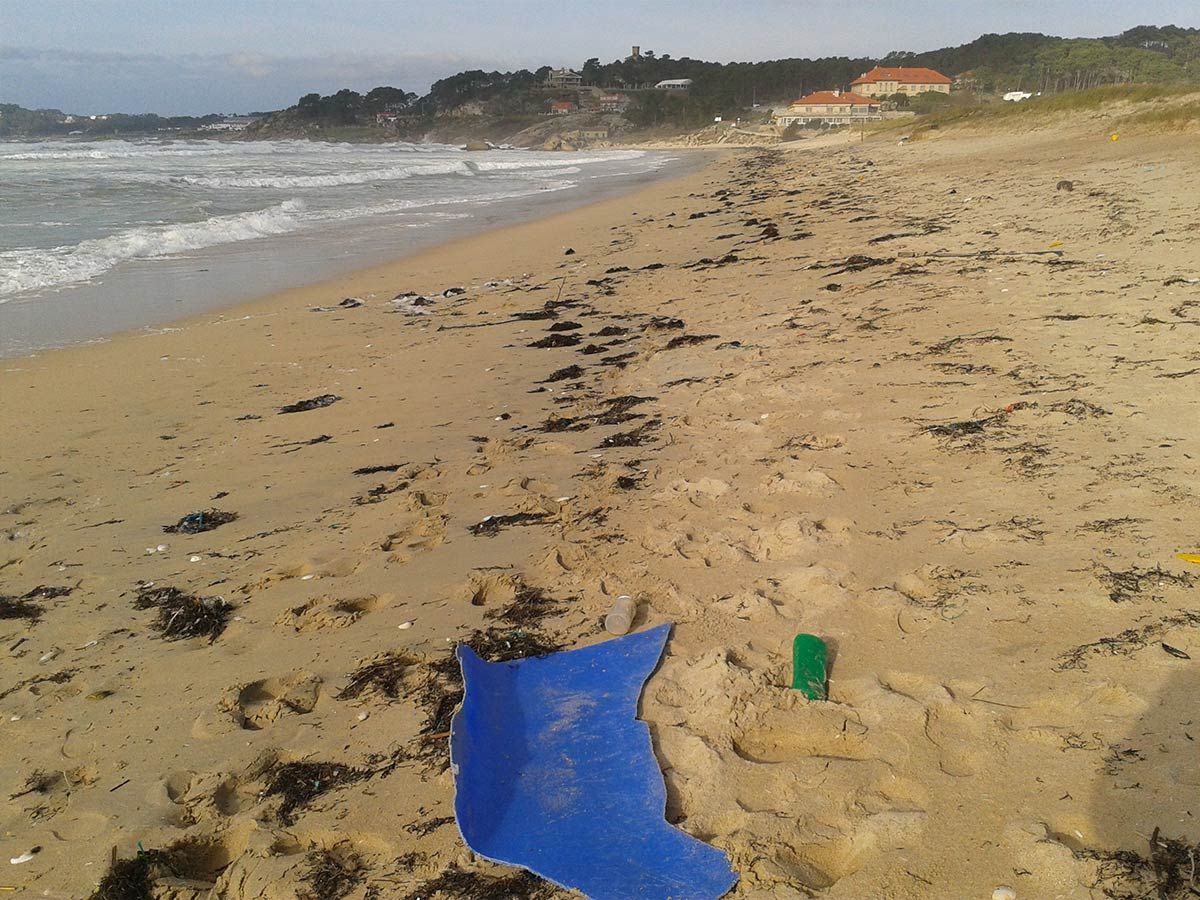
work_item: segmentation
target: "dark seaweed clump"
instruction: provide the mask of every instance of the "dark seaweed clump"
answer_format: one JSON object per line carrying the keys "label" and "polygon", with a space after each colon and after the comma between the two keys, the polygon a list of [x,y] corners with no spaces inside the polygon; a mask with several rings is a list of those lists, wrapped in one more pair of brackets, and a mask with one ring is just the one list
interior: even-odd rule
{"label": "dark seaweed clump", "polygon": [[665,349],[669,350],[681,347],[695,345],[716,339],[720,336],[713,334],[702,334],[696,335],[688,334],[684,334],[672,338],[667,344]]}
{"label": "dark seaweed clump", "polygon": [[294,825],[296,812],[305,807],[318,797],[332,790],[368,778],[371,772],[339,763],[327,763],[300,761],[276,765],[270,772],[268,785],[263,793],[267,796],[279,796],[284,799],[276,813],[281,824]]}
{"label": "dark seaweed clump", "polygon": [[572,365],[555,371],[542,381],[542,383],[552,383],[565,380],[573,379],[577,379],[583,376],[585,371],[583,368],[577,365]]}
{"label": "dark seaweed clump", "polygon": [[1188,900],[1200,895],[1200,891],[1195,884],[1196,860],[1200,853],[1200,847],[1183,841],[1161,837],[1160,830],[1157,826],[1150,837],[1150,854],[1145,857],[1133,850],[1099,851],[1087,849],[1077,852],[1078,857],[1096,861],[1098,865],[1097,881],[1094,886],[1109,900]]}
{"label": "dark seaweed clump", "polygon": [[137,610],[157,609],[158,614],[151,626],[167,640],[179,640],[196,637],[207,637],[211,643],[222,633],[226,626],[233,607],[220,597],[201,598],[173,587],[157,587],[152,584],[139,585],[134,605]]}
{"label": "dark seaweed clump", "polygon": [[114,861],[88,900],[153,900],[155,881],[164,874],[175,874],[170,855],[162,851],[139,851],[136,857]]}
{"label": "dark seaweed clump", "polygon": [[162,530],[167,533],[196,534],[213,530],[238,518],[238,513],[224,511],[214,508],[206,510],[193,512],[183,516],[176,524],[162,526]]}
{"label": "dark seaweed clump", "polygon": [[582,339],[579,335],[573,334],[552,333],[546,337],[530,343],[528,347],[541,349],[573,346],[581,343]]}
{"label": "dark seaweed clump", "polygon": [[457,900],[468,897],[472,900],[549,900],[561,894],[554,886],[528,871],[522,871],[497,877],[465,872],[457,868],[450,868],[431,879],[426,880],[401,900],[432,900],[436,897]]}
{"label": "dark seaweed clump", "polygon": [[339,900],[347,895],[363,880],[364,874],[360,859],[353,852],[339,853],[329,849],[319,849],[308,854],[306,858],[307,868],[303,877],[311,890],[303,895],[308,900]]}
{"label": "dark seaweed clump", "polygon": [[418,662],[414,657],[401,653],[390,652],[364,663],[351,674],[346,685],[337,695],[337,699],[357,699],[367,692],[378,692],[392,700],[400,697],[406,673]]}
{"label": "dark seaweed clump", "polygon": [[284,406],[279,409],[279,414],[284,414],[297,413],[327,407],[342,399],[339,395],[325,394],[309,399],[300,401],[290,404]]}
{"label": "dark seaweed clump", "polygon": [[490,515],[468,528],[471,534],[478,536],[493,536],[506,527],[531,525],[540,522],[549,517],[548,513],[523,513],[518,513],[502,515]]}
{"label": "dark seaweed clump", "polygon": [[73,588],[40,586],[18,596],[0,595],[0,620],[24,619],[31,623],[38,622],[42,613],[42,608],[34,601],[38,600],[53,599],[69,594]]}

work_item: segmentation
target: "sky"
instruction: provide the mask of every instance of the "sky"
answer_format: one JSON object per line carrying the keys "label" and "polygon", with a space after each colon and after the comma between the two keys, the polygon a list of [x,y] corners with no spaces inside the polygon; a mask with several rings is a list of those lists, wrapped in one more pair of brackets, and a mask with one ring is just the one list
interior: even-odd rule
{"label": "sky", "polygon": [[589,56],[608,61],[627,56],[634,43],[658,53],[721,61],[827,56],[878,57],[894,49],[919,51],[963,44],[986,32],[1031,31],[1074,37],[1112,35],[1139,24],[1200,26],[1200,1],[1184,0],[858,0],[625,0],[159,0],[0,0],[0,101],[88,114],[111,112],[157,112],[164,115],[244,112],[283,108],[312,90],[326,95],[344,87],[362,91],[385,84],[424,94],[431,82],[467,68],[508,69],[582,64]]}

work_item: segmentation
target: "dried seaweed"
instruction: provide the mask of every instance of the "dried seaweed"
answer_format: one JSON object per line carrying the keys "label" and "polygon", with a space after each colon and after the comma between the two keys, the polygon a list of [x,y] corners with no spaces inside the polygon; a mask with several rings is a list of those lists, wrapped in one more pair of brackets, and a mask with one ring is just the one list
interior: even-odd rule
{"label": "dried seaweed", "polygon": [[284,414],[297,413],[327,407],[341,400],[340,396],[329,394],[325,394],[309,399],[300,401],[290,404],[284,406],[279,409],[279,414]]}
{"label": "dried seaweed", "polygon": [[162,530],[167,533],[194,534],[202,533],[213,530],[238,518],[238,513],[224,511],[214,508],[206,510],[193,512],[183,516],[176,524],[162,526]]}
{"label": "dried seaweed", "polygon": [[354,470],[353,475],[360,476],[382,473],[392,473],[397,471],[401,468],[401,464],[389,464],[385,465],[378,465],[363,467]]}
{"label": "dried seaweed", "polygon": [[275,765],[269,772],[269,781],[262,795],[270,797],[279,796],[284,798],[276,814],[281,824],[294,825],[296,812],[306,807],[316,798],[330,791],[362,780],[370,776],[371,772],[339,763],[324,763],[305,761],[299,761]]}
{"label": "dried seaweed", "polygon": [[548,433],[557,433],[583,431],[591,427],[589,423],[578,418],[551,415],[541,424],[540,431]]}
{"label": "dried seaweed", "polygon": [[654,432],[661,428],[661,421],[656,419],[644,423],[634,430],[615,434],[605,438],[600,444],[599,448],[633,447],[642,445],[652,438]]}
{"label": "dried seaweed", "polygon": [[696,345],[717,339],[720,335],[710,334],[702,334],[694,335],[684,334],[672,338],[667,344],[665,349],[670,350],[682,347]]}
{"label": "dried seaweed", "polygon": [[78,673],[78,669],[66,669],[49,675],[29,677],[0,692],[0,700],[4,699],[17,691],[41,684],[62,684],[68,682]]}
{"label": "dried seaweed", "polygon": [[155,881],[165,874],[175,875],[170,854],[159,850],[140,851],[136,857],[114,861],[88,900],[153,900]]}
{"label": "dried seaweed", "polygon": [[339,852],[322,848],[309,853],[306,858],[307,868],[303,877],[310,889],[300,895],[306,900],[341,900],[363,881],[364,875],[362,863],[358,856],[352,851]]}
{"label": "dried seaweed", "polygon": [[0,620],[24,619],[32,624],[40,620],[43,611],[41,606],[33,601],[51,599],[67,595],[73,590],[72,588],[40,586],[18,596],[0,595]]}
{"label": "dried seaweed", "polygon": [[1055,671],[1061,671],[1071,669],[1086,670],[1088,657],[1096,655],[1105,656],[1130,655],[1146,647],[1152,641],[1158,640],[1170,630],[1177,627],[1200,627],[1200,612],[1184,611],[1136,628],[1128,629],[1114,636],[1106,636],[1092,642],[1080,645],[1059,655]]}
{"label": "dried seaweed", "polygon": [[220,597],[203,598],[188,594],[175,587],[158,587],[151,583],[138,585],[134,605],[136,609],[143,610],[152,608],[157,609],[158,614],[152,626],[164,639],[173,641],[206,636],[211,644],[222,633],[226,626],[233,607]]}
{"label": "dried seaweed", "polygon": [[390,699],[399,699],[405,681],[405,677],[419,662],[416,658],[405,653],[389,652],[362,664],[350,675],[347,683],[337,695],[338,700],[358,699],[365,693],[379,693]]}
{"label": "dried seaweed", "polygon": [[506,606],[489,612],[485,614],[487,618],[501,621],[507,624],[524,628],[535,625],[545,618],[555,613],[558,606],[563,602],[550,597],[544,589],[531,586],[520,580],[513,598]]}
{"label": "dried seaweed", "polygon": [[567,347],[576,345],[582,342],[582,338],[578,335],[574,334],[563,334],[555,333],[530,343],[529,347],[538,349]]}
{"label": "dried seaweed", "polygon": [[553,332],[563,332],[577,330],[583,327],[580,323],[572,321],[560,321],[549,326],[548,331]]}
{"label": "dried seaweed", "polygon": [[1102,565],[1097,565],[1095,573],[1096,578],[1109,589],[1109,597],[1115,604],[1141,598],[1143,594],[1148,594],[1150,600],[1163,600],[1162,595],[1154,592],[1156,588],[1167,587],[1179,587],[1188,588],[1194,586],[1200,579],[1189,574],[1168,572],[1157,565],[1153,568],[1145,569],[1136,566],[1124,571],[1116,571]]}
{"label": "dried seaweed", "polygon": [[560,893],[554,886],[528,871],[521,871],[496,877],[473,872],[469,873],[456,868],[450,868],[436,876],[423,882],[400,900],[432,900],[439,897],[450,900],[551,900]]}
{"label": "dried seaweed", "polygon": [[404,830],[419,837],[426,836],[432,833],[442,827],[455,821],[454,816],[446,816],[442,817],[436,817],[420,822],[410,823],[404,826]]}
{"label": "dried seaweed", "polygon": [[657,397],[644,397],[633,395],[624,395],[604,401],[605,411],[595,416],[594,421],[599,425],[616,425],[638,418],[645,417],[640,414],[631,414],[629,411],[639,405],[657,400]]}
{"label": "dried seaweed", "polygon": [[1097,865],[1097,881],[1091,886],[1111,900],[1186,900],[1200,896],[1200,889],[1196,884],[1197,860],[1200,855],[1200,845],[1190,844],[1185,841],[1161,837],[1160,828],[1155,827],[1149,841],[1149,856],[1144,856],[1133,850],[1104,851],[1085,849],[1076,852],[1076,858],[1094,861]]}
{"label": "dried seaweed", "polygon": [[1048,408],[1053,411],[1063,413],[1076,418],[1094,418],[1112,415],[1110,411],[1091,403],[1075,398],[1069,400],[1053,403]]}
{"label": "dried seaweed", "polygon": [[1005,418],[1004,414],[998,414],[977,419],[925,426],[925,432],[938,437],[957,438],[968,435],[982,433],[989,426],[1001,421]]}
{"label": "dried seaweed", "polygon": [[652,316],[643,327],[646,330],[670,330],[681,329],[685,327],[684,321],[678,318],[663,316]]}
{"label": "dried seaweed", "polygon": [[872,267],[889,264],[895,261],[895,258],[875,258],[864,255],[852,255],[840,261],[823,264],[815,264],[809,268],[822,269],[840,267],[824,276],[831,277],[842,274],[858,272]]}
{"label": "dried seaweed", "polygon": [[550,517],[549,513],[523,513],[518,513],[502,515],[489,515],[474,525],[468,527],[468,531],[477,536],[495,536],[502,528],[517,526],[525,526],[538,523]]}

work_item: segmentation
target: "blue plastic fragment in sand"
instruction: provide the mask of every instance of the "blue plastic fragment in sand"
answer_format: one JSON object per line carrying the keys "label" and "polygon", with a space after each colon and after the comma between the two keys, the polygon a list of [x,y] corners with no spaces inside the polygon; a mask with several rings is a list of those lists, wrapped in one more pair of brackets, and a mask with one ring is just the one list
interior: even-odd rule
{"label": "blue plastic fragment in sand", "polygon": [[577,889],[594,900],[716,900],[738,881],[724,853],[678,830],[665,821],[666,792],[646,724],[635,717],[642,687],[658,663],[671,626],[664,625],[585,648],[503,663],[487,663],[464,644],[457,651],[465,682],[465,698],[451,725],[451,760],[456,779],[455,816],[468,848],[493,861],[523,867],[563,887]]}

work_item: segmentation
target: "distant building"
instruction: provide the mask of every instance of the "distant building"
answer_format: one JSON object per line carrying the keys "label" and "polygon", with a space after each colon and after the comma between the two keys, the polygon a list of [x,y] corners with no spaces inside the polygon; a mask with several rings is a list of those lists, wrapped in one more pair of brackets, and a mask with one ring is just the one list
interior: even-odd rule
{"label": "distant building", "polygon": [[398,113],[393,111],[385,111],[376,114],[375,119],[377,125],[384,127],[392,126],[396,124],[400,117]]}
{"label": "distant building", "polygon": [[632,61],[638,61],[642,58],[641,53],[640,46],[636,45],[632,45],[632,55],[628,58]]}
{"label": "distant building", "polygon": [[251,116],[228,116],[219,121],[210,123],[200,126],[200,130],[204,131],[223,132],[238,132],[246,130],[249,126],[257,121],[259,117]]}
{"label": "distant building", "polygon": [[1004,94],[1002,100],[1010,102],[1019,102],[1029,99],[1034,95],[1030,92],[1016,91],[1011,91]]}
{"label": "distant building", "polygon": [[802,125],[817,122],[828,125],[846,125],[855,122],[882,118],[878,101],[852,93],[839,91],[818,91],[792,102],[786,111],[777,112],[774,117],[774,123],[785,126],[796,124]]}
{"label": "distant building", "polygon": [[555,101],[550,104],[549,111],[550,115],[567,115],[576,111],[578,106],[574,103],[569,101]]}
{"label": "distant building", "polygon": [[557,89],[578,89],[582,84],[582,76],[572,70],[563,68],[551,71],[547,77],[546,86]]}
{"label": "distant building", "polygon": [[629,107],[629,99],[627,95],[619,93],[602,94],[598,99],[597,103],[600,110],[604,112],[622,113]]}
{"label": "distant building", "polygon": [[658,90],[666,90],[685,91],[691,88],[694,80],[686,78],[682,79],[669,79],[658,82],[654,87]]}
{"label": "distant building", "polygon": [[888,96],[896,93],[915,94],[926,92],[936,92],[948,94],[952,83],[951,79],[931,69],[911,67],[898,67],[892,68],[878,66],[851,82],[851,88],[861,96],[870,97]]}

